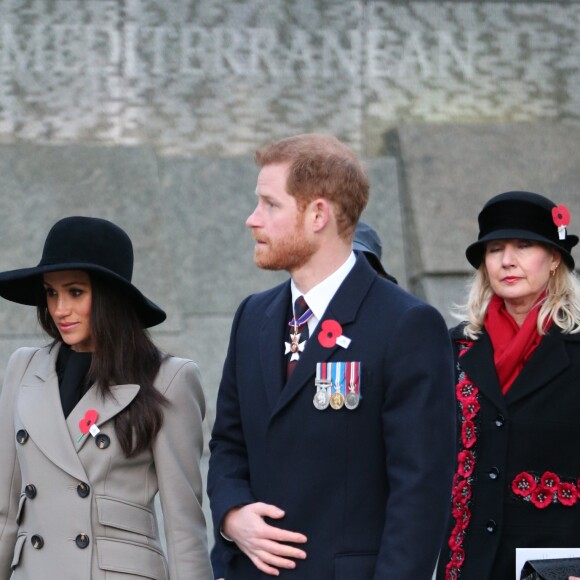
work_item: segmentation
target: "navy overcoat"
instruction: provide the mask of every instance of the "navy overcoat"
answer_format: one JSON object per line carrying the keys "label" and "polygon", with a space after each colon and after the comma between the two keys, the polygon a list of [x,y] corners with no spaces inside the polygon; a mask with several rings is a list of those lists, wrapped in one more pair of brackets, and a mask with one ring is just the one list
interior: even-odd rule
{"label": "navy overcoat", "polygon": [[[217,414],[212,436],[208,489],[216,529],[230,508],[258,501],[276,505],[286,511],[284,518],[271,524],[307,535],[307,560],[299,561],[294,571],[281,570],[280,578],[299,580],[430,580],[446,524],[453,468],[455,427],[452,356],[448,333],[441,315],[434,309],[385,279],[381,279],[361,256],[338,290],[309,341],[290,380],[285,384],[284,340],[288,340],[291,295],[289,282],[246,299],[236,312],[217,402]],[[361,400],[357,409],[319,410],[314,407],[316,363],[326,361],[361,362]],[[259,571],[241,551],[218,536],[227,561],[226,580],[247,580],[271,578]],[[338,321],[350,345],[325,348],[317,335],[324,320]]]}

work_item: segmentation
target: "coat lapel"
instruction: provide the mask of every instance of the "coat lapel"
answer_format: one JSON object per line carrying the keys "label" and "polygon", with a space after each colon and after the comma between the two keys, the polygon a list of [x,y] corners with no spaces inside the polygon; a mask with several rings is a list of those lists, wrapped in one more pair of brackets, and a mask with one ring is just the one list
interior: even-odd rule
{"label": "coat lapel", "polygon": [[111,396],[104,399],[99,395],[94,384],[87,392],[65,421],[60,398],[58,379],[55,368],[59,348],[58,345],[43,355],[39,354],[39,362],[31,372],[27,372],[23,378],[18,403],[18,412],[25,428],[44,455],[57,466],[79,480],[86,481],[87,476],[77,453],[92,435],[87,435],[79,441],[80,430],[79,422],[88,409],[95,409],[99,414],[97,425],[101,425],[111,419],[131,402],[139,391],[139,385],[118,385],[111,387]]}
{"label": "coat lapel", "polygon": [[344,336],[348,336],[348,327],[355,321],[357,313],[370,286],[376,280],[377,275],[364,259],[359,258],[353,268],[339,288],[329,305],[322,319],[317,326],[309,340],[292,375],[277,401],[271,419],[285,408],[304,387],[310,385],[312,389],[312,396],[315,396],[314,381],[317,363],[328,361],[340,347],[336,345],[331,348],[324,348],[317,338],[324,320],[335,320],[341,324]]}
{"label": "coat lapel", "polygon": [[474,341],[473,346],[459,358],[459,364],[473,383],[487,399],[494,403],[497,408],[505,412],[506,410],[506,402],[501,390],[495,368],[493,354],[493,348],[491,342],[487,333],[483,333],[478,340]]}
{"label": "coat lapel", "polygon": [[140,389],[139,385],[132,384],[118,385],[111,387],[111,395],[104,398],[99,393],[95,385],[90,388],[69,415],[66,421],[66,425],[68,429],[69,437],[73,443],[77,453],[88,440],[92,439],[92,435],[87,434],[81,438],[81,433],[79,423],[84,417],[87,410],[93,409],[97,411],[98,417],[96,422],[97,426],[101,426],[125,408],[135,397]]}
{"label": "coat lapel", "polygon": [[55,368],[56,358],[59,348],[55,347],[43,354],[39,353],[39,364],[34,367],[33,372],[27,372],[23,378],[18,400],[18,412],[25,428],[35,443],[45,456],[56,465],[77,479],[83,481],[87,480],[86,474],[77,454],[67,428],[63,413],[60,399],[58,379]]}
{"label": "coat lapel", "polygon": [[[537,348],[512,385],[506,395],[506,403],[511,404],[529,395],[538,389],[551,383],[554,377],[571,364],[565,345],[565,339],[558,328],[553,325],[549,332],[543,338]],[[571,335],[566,339],[578,340],[577,335]]]}
{"label": "coat lapel", "polygon": [[288,341],[289,337],[288,315],[291,297],[290,282],[287,282],[266,310],[260,329],[259,336],[260,359],[263,378],[263,384],[266,390],[266,395],[271,411],[275,406],[285,382],[286,370],[286,358],[284,354],[284,341]]}

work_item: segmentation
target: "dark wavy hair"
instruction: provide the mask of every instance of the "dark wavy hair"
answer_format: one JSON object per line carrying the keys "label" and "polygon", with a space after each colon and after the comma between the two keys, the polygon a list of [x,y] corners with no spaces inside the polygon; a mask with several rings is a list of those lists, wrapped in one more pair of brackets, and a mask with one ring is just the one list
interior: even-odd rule
{"label": "dark wavy hair", "polygon": [[[91,337],[94,349],[87,379],[95,384],[103,397],[113,396],[109,387],[118,384],[138,384],[141,388],[133,401],[115,417],[115,431],[121,447],[126,457],[133,457],[151,446],[162,425],[163,419],[162,407],[169,402],[153,385],[164,356],[153,342],[147,330],[143,327],[127,294],[109,278],[94,272],[88,271],[91,282],[92,303],[90,317]],[[37,311],[38,320],[45,332],[54,340],[53,345],[63,340],[48,310],[45,293],[41,290]]]}

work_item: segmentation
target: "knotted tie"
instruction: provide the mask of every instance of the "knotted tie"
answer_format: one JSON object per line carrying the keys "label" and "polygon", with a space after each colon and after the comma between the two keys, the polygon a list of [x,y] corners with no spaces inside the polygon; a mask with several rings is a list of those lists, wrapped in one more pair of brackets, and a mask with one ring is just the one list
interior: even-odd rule
{"label": "knotted tie", "polygon": [[301,353],[304,349],[306,341],[309,337],[308,322],[313,313],[309,308],[303,296],[299,296],[294,303],[294,316],[288,324],[291,328],[290,333],[290,342],[286,344],[286,354],[290,354],[287,365],[287,379],[289,379],[299,359]]}

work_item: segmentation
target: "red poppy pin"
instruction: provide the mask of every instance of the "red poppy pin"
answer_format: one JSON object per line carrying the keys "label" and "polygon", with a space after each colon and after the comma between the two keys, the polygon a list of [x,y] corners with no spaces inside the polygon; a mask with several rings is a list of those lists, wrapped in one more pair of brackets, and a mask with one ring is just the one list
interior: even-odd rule
{"label": "red poppy pin", "polygon": [[342,326],[335,320],[330,319],[322,321],[321,325],[321,330],[318,335],[318,340],[321,345],[326,348],[333,348],[336,344],[347,349],[350,343],[350,339],[342,335]]}
{"label": "red poppy pin", "polygon": [[98,417],[98,412],[93,409],[88,409],[83,418],[79,422],[79,427],[81,434],[76,441],[80,441],[89,431],[94,438],[100,431],[96,424]]}
{"label": "red poppy pin", "polygon": [[552,208],[552,216],[554,224],[558,227],[559,240],[563,240],[566,239],[566,229],[570,224],[570,213],[568,209],[565,205],[560,205]]}

